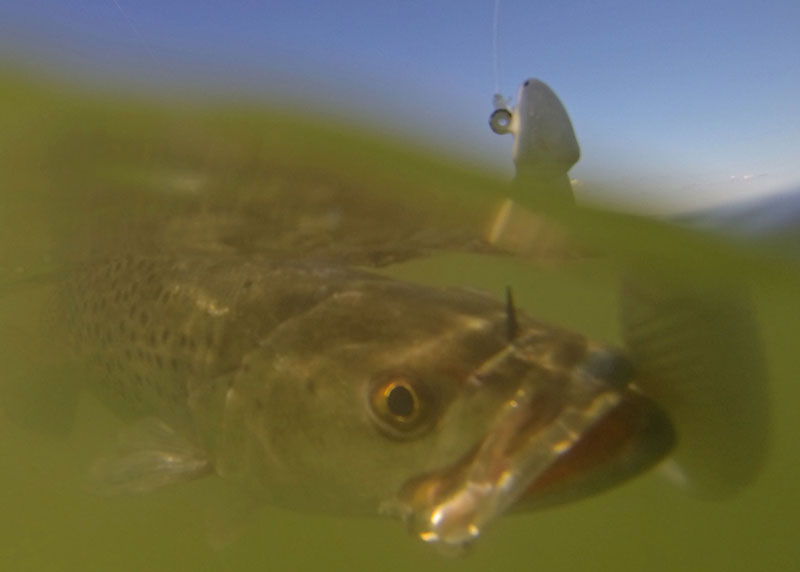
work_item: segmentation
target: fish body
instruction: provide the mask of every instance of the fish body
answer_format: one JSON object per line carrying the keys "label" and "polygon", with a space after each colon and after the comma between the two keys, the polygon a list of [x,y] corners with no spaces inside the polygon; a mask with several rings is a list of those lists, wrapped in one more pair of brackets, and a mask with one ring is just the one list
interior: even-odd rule
{"label": "fish body", "polygon": [[[443,289],[398,281],[348,267],[269,261],[257,255],[238,256],[205,254],[176,257],[122,257],[78,269],[63,292],[64,323],[75,355],[89,367],[88,385],[112,410],[132,422],[155,418],[186,440],[194,459],[203,458],[202,466],[235,483],[263,502],[300,510],[346,514],[392,513],[403,517],[421,538],[447,546],[461,546],[472,541],[489,521],[524,499],[531,506],[561,502],[611,486],[650,467],[669,451],[675,437],[665,412],[634,389],[631,365],[619,350],[532,319],[486,294],[466,289]],[[140,490],[161,466],[132,466],[124,455],[99,469],[120,490]],[[148,442],[149,453],[163,461],[165,454]],[[582,450],[585,438],[593,442],[591,450]]]}

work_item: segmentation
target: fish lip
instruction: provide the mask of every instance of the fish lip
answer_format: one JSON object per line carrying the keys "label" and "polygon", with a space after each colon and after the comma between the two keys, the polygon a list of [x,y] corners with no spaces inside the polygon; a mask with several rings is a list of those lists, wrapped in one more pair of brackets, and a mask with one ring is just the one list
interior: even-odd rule
{"label": "fish lip", "polygon": [[500,421],[463,457],[448,467],[408,480],[389,510],[405,519],[412,532],[445,552],[458,551],[472,543],[488,523],[507,511],[533,510],[578,499],[607,489],[645,471],[666,455],[674,444],[674,433],[668,417],[655,403],[629,388],[622,391],[606,388],[593,392],[580,408],[566,404],[560,413],[542,421],[534,416],[540,411],[541,399],[529,397],[524,410],[503,413]]}

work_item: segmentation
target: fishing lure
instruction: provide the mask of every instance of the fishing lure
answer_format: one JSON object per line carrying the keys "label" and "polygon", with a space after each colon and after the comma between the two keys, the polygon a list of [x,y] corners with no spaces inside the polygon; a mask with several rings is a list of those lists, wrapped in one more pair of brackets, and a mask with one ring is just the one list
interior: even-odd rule
{"label": "fishing lure", "polygon": [[516,181],[525,187],[530,187],[531,193],[538,200],[559,204],[570,204],[574,202],[570,180],[567,173],[580,157],[580,150],[570,118],[563,104],[553,90],[541,80],[532,77],[524,81],[518,90],[515,107],[511,107],[508,101],[500,92],[500,68],[497,44],[500,0],[496,0],[494,6],[493,47],[495,93],[493,97],[494,110],[488,120],[491,130],[500,135],[511,133],[514,139],[512,154],[516,169]]}
{"label": "fishing lure", "polygon": [[498,134],[511,133],[514,137],[513,157],[518,173],[531,169],[560,171],[565,174],[580,158],[580,150],[571,121],[563,104],[553,90],[541,80],[533,78],[523,82],[518,91],[516,106],[509,110],[506,100],[499,93],[494,96],[495,110],[490,117],[489,123],[492,130]]}

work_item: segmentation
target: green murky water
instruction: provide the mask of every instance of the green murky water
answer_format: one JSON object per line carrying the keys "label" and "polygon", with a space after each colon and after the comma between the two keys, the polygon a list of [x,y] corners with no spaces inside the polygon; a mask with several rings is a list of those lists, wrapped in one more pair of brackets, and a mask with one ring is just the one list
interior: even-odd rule
{"label": "green murky water", "polygon": [[[508,516],[495,525],[466,558],[444,559],[405,532],[401,524],[391,520],[341,518],[300,514],[265,507],[234,543],[223,550],[212,549],[207,540],[209,517],[225,503],[225,489],[212,478],[138,497],[97,497],[86,490],[86,468],[97,455],[111,446],[122,424],[89,395],[81,396],[72,432],[60,437],[43,436],[0,417],[0,570],[63,571],[118,570],[457,570],[526,569],[554,571],[791,570],[800,557],[794,527],[800,507],[798,425],[798,353],[800,272],[776,260],[742,265],[740,273],[755,284],[755,301],[771,375],[773,431],[768,461],[758,482],[734,499],[716,503],[691,499],[656,475],[647,475],[615,490],[569,506],[535,514]],[[275,125],[276,133],[248,127],[245,115],[213,119],[235,125],[241,137],[235,141],[221,137],[207,142],[197,124],[171,116],[140,115],[137,106],[121,101],[85,106],[64,114],[62,97],[7,81],[0,92],[0,270],[4,287],[2,333],[8,375],[38,361],[43,344],[40,313],[49,288],[28,277],[56,274],[98,246],[85,238],[102,229],[110,241],[127,215],[111,198],[87,206],[85,180],[119,189],[169,186],[150,218],[180,207],[181,192],[190,192],[200,174],[213,183],[241,189],[251,185],[259,159],[279,148],[292,149],[287,140],[262,141],[294,133]],[[531,313],[605,339],[616,338],[615,275],[599,261],[562,267],[466,253],[437,255],[387,267],[390,274],[431,283],[471,285],[500,294],[507,283],[513,285],[518,304]],[[357,155],[382,166],[383,171],[345,169],[347,178],[361,178],[400,200],[415,201],[414,189],[440,172],[406,153],[368,147],[330,151],[330,141],[320,137],[306,155],[289,157],[284,164],[305,173],[341,169]],[[455,228],[485,210],[480,176],[460,172],[451,189],[438,183],[428,211]],[[648,235],[627,235],[624,227],[607,242],[630,242],[646,250]],[[100,117],[110,109],[124,110],[104,131]],[[50,374],[56,384],[73,373],[56,370]],[[394,188],[386,172],[405,174]],[[87,117],[95,117],[97,124],[85,129]],[[713,269],[716,261],[693,262]],[[117,132],[126,131],[131,138],[116,139]],[[244,157],[241,149],[260,149]],[[652,248],[665,248],[655,237]]]}

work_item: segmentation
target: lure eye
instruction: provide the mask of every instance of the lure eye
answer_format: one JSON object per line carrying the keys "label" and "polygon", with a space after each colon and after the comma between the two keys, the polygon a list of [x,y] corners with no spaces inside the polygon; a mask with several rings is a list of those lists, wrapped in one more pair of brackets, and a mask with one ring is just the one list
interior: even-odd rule
{"label": "lure eye", "polygon": [[494,111],[490,117],[489,124],[492,131],[498,134],[505,134],[509,132],[510,129],[512,114],[506,109],[501,108]]}
{"label": "lure eye", "polygon": [[430,394],[422,384],[404,375],[395,375],[378,381],[371,390],[370,403],[372,416],[378,427],[390,436],[403,439],[416,437],[429,428],[431,419],[432,402]]}

